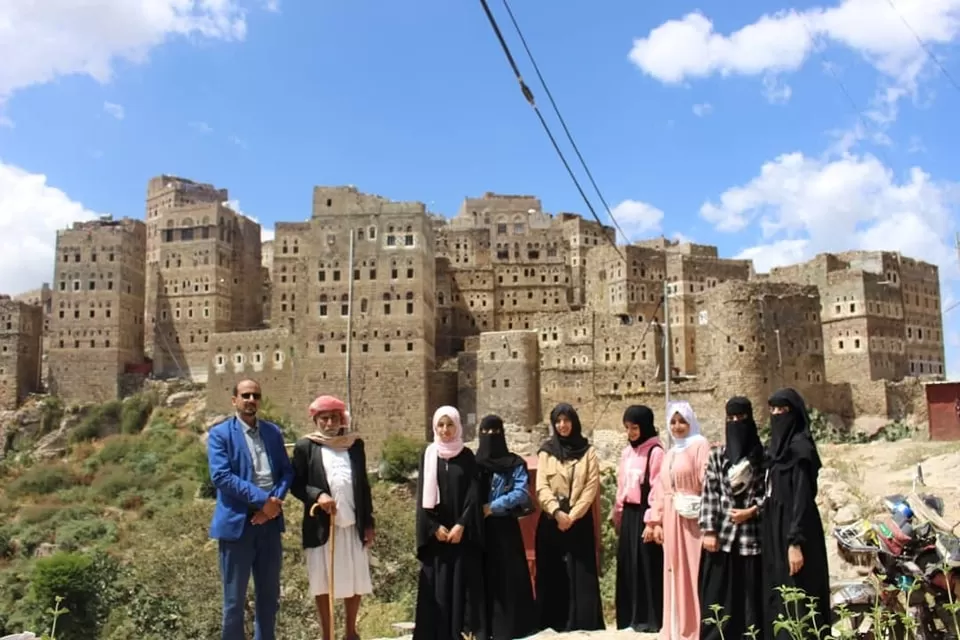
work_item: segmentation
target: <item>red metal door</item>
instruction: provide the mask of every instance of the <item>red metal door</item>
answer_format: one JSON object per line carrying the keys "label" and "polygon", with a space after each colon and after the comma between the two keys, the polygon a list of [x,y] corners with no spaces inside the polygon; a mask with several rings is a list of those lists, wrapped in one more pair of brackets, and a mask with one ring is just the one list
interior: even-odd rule
{"label": "red metal door", "polygon": [[[531,496],[535,512],[519,520],[522,533],[528,566],[535,593],[536,562],[535,541],[537,523],[541,514],[536,493],[536,483],[538,460],[535,456],[525,458],[529,473],[528,491]],[[597,566],[600,567],[600,554],[601,542],[600,531],[601,527],[600,494],[599,490],[592,509],[594,522]]]}
{"label": "red metal door", "polygon": [[927,384],[925,388],[928,408],[929,432],[930,439],[936,441],[951,441],[960,440],[960,382],[939,382]]}

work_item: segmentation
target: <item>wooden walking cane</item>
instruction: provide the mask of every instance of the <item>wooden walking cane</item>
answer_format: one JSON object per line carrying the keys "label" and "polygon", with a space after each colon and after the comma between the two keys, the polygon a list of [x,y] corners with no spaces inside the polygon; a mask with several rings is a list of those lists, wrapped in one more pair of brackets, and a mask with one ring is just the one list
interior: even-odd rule
{"label": "wooden walking cane", "polygon": [[[335,640],[336,636],[335,632],[334,609],[334,568],[335,536],[336,528],[334,520],[334,516],[330,515],[329,543],[328,574],[328,612],[330,632],[330,639]],[[314,518],[316,510],[320,505],[316,503],[310,507],[309,515]]]}

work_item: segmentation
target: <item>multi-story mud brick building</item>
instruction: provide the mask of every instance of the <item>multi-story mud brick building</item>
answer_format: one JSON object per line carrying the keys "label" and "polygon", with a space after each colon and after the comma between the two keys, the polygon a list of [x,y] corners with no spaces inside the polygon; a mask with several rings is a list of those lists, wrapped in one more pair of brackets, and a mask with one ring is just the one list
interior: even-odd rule
{"label": "multi-story mud brick building", "polygon": [[152,359],[154,375],[183,377],[201,381],[206,379],[212,334],[260,328],[263,311],[260,225],[228,208],[228,190],[164,174],[149,181],[146,204],[147,243],[146,248],[146,353]]}
{"label": "multi-story mud brick building", "polygon": [[59,231],[57,237],[48,356],[49,372],[48,386],[52,393],[73,401],[105,401],[125,394],[125,374],[134,374],[143,367],[146,226],[142,221],[125,218],[116,221],[107,216],[95,221],[76,223],[69,229]]}
{"label": "multi-story mud brick building", "polygon": [[41,391],[41,364],[43,325],[43,306],[31,304],[2,295],[0,299],[0,409],[7,410],[15,409],[30,393]]}
{"label": "multi-story mud brick building", "polygon": [[[159,176],[148,183],[146,224],[101,222],[61,232],[51,314],[51,357],[61,389],[88,392],[85,367],[65,357],[88,344],[96,316],[87,317],[87,281],[101,278],[91,256],[103,254],[105,242],[92,239],[90,228],[127,238],[130,278],[146,280],[140,343],[116,360],[111,377],[146,355],[154,375],[186,377],[208,383],[209,405],[228,411],[231,386],[242,376],[259,379],[273,408],[303,422],[308,402],[319,393],[349,394],[354,419],[374,450],[393,430],[424,437],[432,410],[443,402],[460,406],[470,436],[481,415],[495,410],[509,422],[530,426],[542,420],[557,401],[577,404],[586,428],[618,426],[620,412],[628,402],[661,406],[668,374],[673,396],[691,399],[708,424],[721,423],[723,402],[732,394],[748,394],[763,412],[764,399],[779,386],[795,386],[818,408],[848,419],[864,414],[891,416],[922,412],[922,388],[912,380],[943,374],[944,352],[937,267],[886,251],[823,254],[806,263],[755,274],[751,261],[720,258],[715,247],[657,238],[614,247],[614,230],[571,213],[547,214],[536,196],[487,194],[466,200],[453,218],[435,215],[421,202],[397,202],[350,187],[315,187],[308,221],[276,223],[275,238],[261,246],[259,225],[226,206],[228,191],[173,176]],[[665,340],[669,339],[670,371],[664,371]],[[141,233],[140,255],[133,247]]]}

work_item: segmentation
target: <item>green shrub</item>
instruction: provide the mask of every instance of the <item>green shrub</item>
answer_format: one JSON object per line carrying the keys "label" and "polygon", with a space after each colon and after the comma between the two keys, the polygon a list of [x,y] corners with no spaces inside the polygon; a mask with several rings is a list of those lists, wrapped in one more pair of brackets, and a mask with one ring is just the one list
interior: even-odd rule
{"label": "green shrub", "polygon": [[55,396],[47,396],[40,401],[39,406],[41,414],[41,425],[40,436],[45,435],[57,430],[60,426],[64,413],[64,409],[61,399]]}
{"label": "green shrub", "polygon": [[59,548],[64,551],[73,551],[97,544],[111,544],[117,541],[118,533],[116,523],[108,520],[94,519],[92,520],[76,520],[68,522],[57,529],[55,539]]}
{"label": "green shrub", "polygon": [[141,432],[147,423],[156,403],[156,399],[152,394],[140,393],[124,399],[120,417],[121,433],[126,434],[136,434]]}
{"label": "green shrub", "polygon": [[426,446],[425,442],[397,433],[393,433],[388,436],[384,442],[381,455],[380,475],[384,480],[397,483],[406,482],[412,473],[418,470],[421,455]]}
{"label": "green shrub", "polygon": [[294,421],[287,415],[281,413],[268,397],[264,397],[261,403],[258,413],[259,418],[273,423],[279,427],[283,435],[286,442],[294,442],[300,437],[298,431],[294,425]]}
{"label": "green shrub", "polygon": [[601,475],[600,500],[601,504],[600,515],[601,519],[600,528],[600,583],[602,600],[604,604],[606,618],[611,619],[615,614],[616,570],[618,543],[618,535],[611,519],[611,515],[615,506],[617,487],[616,470],[611,468],[603,471]]}
{"label": "green shrub", "polygon": [[107,607],[101,595],[101,585],[104,576],[99,575],[99,569],[92,556],[73,553],[56,553],[52,557],[40,559],[35,563],[31,578],[31,590],[29,598],[33,609],[33,627],[37,629],[49,629],[53,618],[52,611],[59,597],[63,599],[59,607],[67,609],[67,613],[60,616],[57,622],[57,640],[90,640],[98,636],[100,626],[108,613]]}
{"label": "green shrub", "polygon": [[107,425],[117,426],[120,422],[124,403],[118,400],[114,400],[90,407],[82,420],[70,433],[69,442],[73,444],[90,441],[99,438],[108,431]]}
{"label": "green shrub", "polygon": [[78,479],[69,467],[62,463],[53,463],[34,466],[26,469],[22,475],[6,485],[6,494],[12,498],[18,498],[27,495],[48,495],[78,484]]}

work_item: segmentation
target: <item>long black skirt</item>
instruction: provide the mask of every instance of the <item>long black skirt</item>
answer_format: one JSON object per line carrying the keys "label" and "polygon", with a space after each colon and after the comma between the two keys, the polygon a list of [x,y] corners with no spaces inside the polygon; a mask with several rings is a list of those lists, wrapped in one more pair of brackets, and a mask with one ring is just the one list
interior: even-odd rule
{"label": "long black skirt", "polygon": [[599,584],[593,514],[591,510],[564,533],[560,531],[555,520],[541,513],[536,532],[536,596],[541,628],[562,632],[581,630],[605,630]]}
{"label": "long black skirt", "polygon": [[450,544],[432,541],[421,559],[413,640],[462,640],[463,632],[472,633],[478,638],[485,638],[483,573],[480,550],[469,544]]}
{"label": "long black skirt", "polygon": [[517,518],[506,516],[489,516],[484,520],[485,534],[484,569],[486,602],[486,629],[491,640],[512,640],[525,637],[538,631],[538,623],[531,581],[520,527]]}
{"label": "long black skirt", "polygon": [[[758,555],[747,556],[739,555],[735,546],[730,553],[704,551],[701,556],[699,587],[699,595],[701,611],[701,625],[700,640],[742,639],[752,627],[758,633],[757,640],[763,640],[768,637],[764,615],[764,582],[762,556]],[[717,622],[729,618],[718,627]],[[716,606],[721,608],[714,612]]]}
{"label": "long black skirt", "polygon": [[638,632],[658,632],[661,628],[663,605],[663,550],[659,544],[642,542],[642,535],[645,525],[643,518],[647,506],[628,503],[624,505],[620,527],[617,557],[616,590],[616,617],[618,630],[630,628]]}

